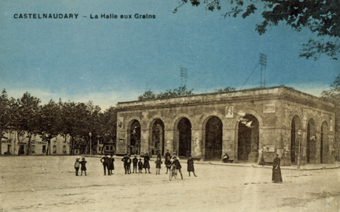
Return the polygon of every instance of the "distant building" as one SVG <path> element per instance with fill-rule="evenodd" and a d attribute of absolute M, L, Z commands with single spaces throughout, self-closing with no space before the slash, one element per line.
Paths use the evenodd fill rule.
<path fill-rule="evenodd" d="M 234 162 L 257 162 L 262 151 L 266 162 L 272 162 L 276 154 L 279 154 L 284 165 L 290 165 L 297 164 L 300 157 L 300 164 L 333 163 L 339 155 L 339 129 L 335 127 L 339 120 L 334 104 L 324 101 L 317 97 L 285 87 L 273 87 L 269 88 L 261 88 L 222 93 L 201 94 L 161 100 L 124 102 L 117 103 L 117 154 L 130 154 L 133 150 L 132 146 L 140 149 L 140 154 L 154 153 L 158 150 L 164 155 L 167 149 L 183 158 L 190 154 L 195 158 L 206 160 L 220 159 L 226 152 Z"/>
<path fill-rule="evenodd" d="M 28 148 L 28 141 L 27 134 L 21 135 L 18 140 L 17 131 L 11 131 L 7 131 L 2 139 L 1 146 L 2 144 L 1 154 L 16 155 L 26 155 Z M 51 155 L 65 155 L 70 153 L 70 145 L 69 147 L 70 136 L 66 136 L 66 141 L 64 136 L 59 136 L 51 139 L 50 147 L 49 151 Z M 41 137 L 37 135 L 31 137 L 31 155 L 45 155 L 48 147 L 48 143 L 40 138 Z"/>

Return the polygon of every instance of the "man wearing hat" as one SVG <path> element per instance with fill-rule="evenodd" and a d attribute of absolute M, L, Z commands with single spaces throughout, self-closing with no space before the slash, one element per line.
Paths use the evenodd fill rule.
<path fill-rule="evenodd" d="M 135 170 L 137 174 L 137 166 L 138 162 L 137 155 L 135 155 L 132 161 L 133 163 L 133 173 L 135 173 Z"/>
<path fill-rule="evenodd" d="M 108 156 L 107 155 L 106 153 L 105 156 L 99 160 L 102 162 L 104 171 L 104 175 L 106 175 L 106 168 L 108 171 L 108 175 L 110 175 L 110 172 L 108 168 L 109 160 Z"/>
<path fill-rule="evenodd" d="M 129 166 L 128 168 L 129 164 L 129 160 L 132 160 L 128 157 L 127 153 L 122 159 L 122 160 L 124 164 L 125 174 L 129 174 Z"/>

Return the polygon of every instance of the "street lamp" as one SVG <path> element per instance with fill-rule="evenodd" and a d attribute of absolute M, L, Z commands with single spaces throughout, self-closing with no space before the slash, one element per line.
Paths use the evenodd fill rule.
<path fill-rule="evenodd" d="M 301 156 L 301 139 L 302 131 L 300 130 L 298 130 L 298 137 L 299 145 L 298 158 L 298 162 L 297 169 L 300 170 Z"/>
<path fill-rule="evenodd" d="M 90 142 L 90 154 L 92 157 L 92 139 L 91 138 L 92 134 L 93 133 L 89 132 Z"/>

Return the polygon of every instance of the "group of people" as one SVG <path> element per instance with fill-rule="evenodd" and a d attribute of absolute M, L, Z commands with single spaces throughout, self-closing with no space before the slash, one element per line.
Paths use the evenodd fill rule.
<path fill-rule="evenodd" d="M 80 158 L 76 158 L 76 161 L 74 165 L 75 171 L 76 176 L 79 176 L 79 169 L 81 166 L 81 175 L 82 177 L 84 171 L 85 176 L 87 176 L 86 171 L 86 164 L 87 162 L 84 157 L 83 157 L 81 161 L 80 162 Z"/>
<path fill-rule="evenodd" d="M 145 170 L 145 174 L 147 173 L 151 174 L 150 169 L 150 158 L 147 153 L 144 157 L 144 163 L 142 162 L 142 158 L 137 159 L 137 155 L 136 154 L 132 160 L 129 155 L 125 155 L 122 159 L 124 166 L 125 174 L 131 174 L 131 162 L 133 165 L 133 169 L 132 173 L 142 173 L 143 168 Z M 175 155 L 171 156 L 168 149 L 165 155 L 166 175 L 170 171 L 172 166 L 180 173 L 182 180 L 183 176 L 181 170 L 182 167 L 180 163 L 179 158 Z M 280 165 L 280 160 L 277 153 L 273 162 L 272 183 L 282 183 L 282 179 Z M 112 153 L 109 157 L 106 155 L 100 159 L 103 165 L 104 171 L 104 175 L 106 175 L 106 169 L 108 174 L 109 175 L 113 175 L 114 165 L 114 160 Z M 81 170 L 81 177 L 84 171 L 85 176 L 87 176 L 86 171 L 86 162 L 84 156 L 80 162 L 80 158 L 76 158 L 74 166 L 75 170 L 75 175 L 79 177 L 79 167 Z M 190 178 L 191 171 L 195 177 L 197 177 L 195 173 L 194 166 L 194 161 L 190 155 L 187 161 L 187 169 Z M 157 153 L 157 158 L 155 162 L 156 166 L 156 175 L 160 175 L 161 164 L 163 164 L 160 152 Z M 226 154 L 223 158 L 223 162 L 227 161 L 230 157 Z M 138 172 L 136 171 L 138 167 Z"/>
<path fill-rule="evenodd" d="M 125 174 L 138 173 L 142 173 L 144 168 L 146 175 L 147 173 L 151 174 L 150 169 L 150 158 L 147 154 L 143 156 L 143 163 L 141 157 L 138 159 L 136 154 L 132 160 L 129 155 L 125 155 L 121 160 L 124 164 Z M 164 163 L 166 167 L 166 175 L 170 171 L 172 166 L 180 173 L 182 180 L 183 176 L 181 170 L 182 167 L 178 157 L 174 154 L 172 157 L 168 149 L 164 157 L 166 158 Z M 104 171 L 104 175 L 113 175 L 114 165 L 115 160 L 111 154 L 109 158 L 106 154 L 105 156 L 100 159 L 101 164 L 102 163 Z M 84 172 L 86 177 L 86 164 L 87 162 L 83 156 L 82 161 L 77 157 L 74 167 L 76 171 L 76 176 L 79 176 L 78 172 L 81 165 L 81 176 Z M 160 175 L 161 167 L 163 163 L 161 153 L 158 151 L 157 156 L 155 163 L 156 171 L 156 175 Z M 191 171 L 195 177 L 197 177 L 195 173 L 194 166 L 194 160 L 190 155 L 187 161 L 187 170 L 189 173 L 189 178 L 190 176 Z M 133 168 L 131 173 L 131 162 Z"/>
<path fill-rule="evenodd" d="M 105 153 L 105 156 L 100 159 L 100 161 L 103 165 L 104 173 L 105 176 L 106 174 L 106 169 L 108 174 L 108 175 L 112 175 L 113 173 L 114 168 L 114 164 L 115 158 L 114 160 L 112 153 L 109 158 Z"/>

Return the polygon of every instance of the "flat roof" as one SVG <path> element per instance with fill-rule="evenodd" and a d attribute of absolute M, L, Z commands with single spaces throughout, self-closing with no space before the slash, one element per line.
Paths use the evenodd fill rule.
<path fill-rule="evenodd" d="M 128 107 L 149 106 L 155 106 L 179 104 L 198 103 L 211 103 L 221 101 L 233 101 L 261 99 L 265 100 L 276 97 L 277 98 L 292 99 L 297 99 L 301 102 L 304 102 L 305 104 L 312 103 L 317 103 L 320 105 L 333 108 L 335 104 L 325 101 L 319 97 L 314 96 L 294 89 L 289 87 L 281 86 L 274 86 L 276 87 L 259 88 L 255 88 L 225 92 L 204 93 L 200 94 L 195 94 L 165 99 L 143 100 L 120 102 L 117 103 L 117 110 Z"/>

